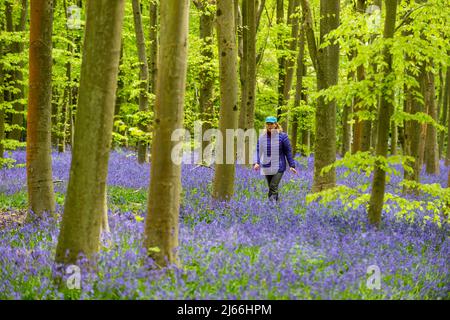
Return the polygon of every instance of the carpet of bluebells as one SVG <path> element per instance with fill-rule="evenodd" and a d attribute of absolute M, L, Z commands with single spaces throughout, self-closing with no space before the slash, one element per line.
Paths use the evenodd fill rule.
<path fill-rule="evenodd" d="M 71 153 L 53 154 L 53 169 L 58 215 L 31 222 L 15 222 L 0 226 L 0 300 L 7 299 L 449 299 L 450 284 L 449 269 L 450 244 L 448 223 L 440 227 L 429 221 L 405 221 L 396 217 L 395 212 L 383 213 L 381 230 L 377 231 L 367 227 L 367 216 L 364 208 L 343 212 L 344 204 L 338 201 L 325 205 L 314 202 L 306 205 L 305 198 L 311 189 L 313 174 L 313 158 L 296 158 L 300 170 L 298 175 L 286 172 L 280 186 L 281 204 L 274 206 L 267 202 L 265 179 L 256 172 L 239 166 L 236 172 L 235 198 L 227 203 L 214 203 L 210 198 L 213 169 L 191 165 L 182 165 L 183 196 L 180 211 L 180 242 L 179 255 L 182 266 L 160 270 L 148 268 L 142 247 L 150 166 L 138 164 L 132 151 L 113 151 L 110 158 L 108 186 L 109 220 L 111 233 L 104 236 L 99 256 L 97 272 L 83 273 L 82 290 L 58 290 L 52 278 L 53 262 L 70 166 Z M 0 214 L 4 219 L 19 215 L 26 210 L 26 175 L 24 150 L 11 153 L 19 166 L 0 170 Z M 377 265 L 381 274 L 380 290 L 368 287 L 368 267 Z M 353 174 L 344 178 L 342 169 L 337 169 L 338 183 L 353 186 L 370 178 Z M 422 175 L 422 182 L 446 185 L 448 169 L 442 165 L 440 176 Z M 394 192 L 401 177 L 393 177 L 387 188 L 389 192 Z"/>

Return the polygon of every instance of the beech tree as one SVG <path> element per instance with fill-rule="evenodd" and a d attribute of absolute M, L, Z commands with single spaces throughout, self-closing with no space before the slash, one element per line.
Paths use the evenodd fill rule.
<path fill-rule="evenodd" d="M 53 1 L 38 0 L 31 3 L 29 66 L 29 83 L 27 125 L 27 156 L 26 160 L 29 209 L 37 215 L 47 212 L 53 213 L 55 209 L 55 199 L 53 185 L 51 150 L 51 125 L 52 67 L 52 34 L 53 12 Z"/>
<path fill-rule="evenodd" d="M 81 253 L 90 261 L 94 261 L 99 248 L 99 241 L 102 228 L 107 230 L 106 183 L 109 154 L 111 145 L 113 124 L 115 95 L 117 84 L 122 24 L 125 0 L 110 1 L 106 0 L 87 1 L 87 15 L 79 93 L 71 169 L 60 232 L 56 252 L 56 262 L 66 264 L 76 262 Z"/>
<path fill-rule="evenodd" d="M 228 156 L 226 150 L 227 142 L 226 129 L 236 129 L 238 124 L 237 87 L 237 57 L 236 44 L 235 21 L 232 1 L 222 0 L 218 0 L 217 5 L 217 26 L 220 74 L 220 98 L 221 102 L 219 120 L 219 129 L 223 137 L 222 151 L 217 151 L 218 154 L 222 154 L 223 159 L 216 160 L 213 187 L 213 198 L 221 200 L 226 200 L 232 198 L 234 191 L 235 169 L 234 161 L 231 163 L 226 163 L 226 156 Z M 236 153 L 232 152 L 233 160 Z"/>
<path fill-rule="evenodd" d="M 138 0 L 132 0 L 133 14 L 136 37 L 136 41 L 140 66 L 139 78 L 140 82 L 139 105 L 139 112 L 148 112 L 148 96 L 149 84 L 148 80 L 149 76 L 148 65 L 146 54 L 145 42 L 141 16 L 140 1 Z M 147 151 L 148 147 L 146 142 L 141 139 L 138 143 L 138 162 L 141 163 L 148 162 L 148 156 Z M 140 123 L 139 129 L 144 133 L 148 132 L 148 126 Z"/>
<path fill-rule="evenodd" d="M 182 127 L 187 63 L 187 43 L 189 0 L 169 0 L 160 2 L 160 45 L 155 110 L 155 123 L 152 147 L 152 162 L 148 204 L 148 213 L 145 223 L 145 239 L 144 244 L 148 251 L 149 256 L 154 260 L 157 265 L 162 267 L 171 264 L 179 264 L 177 249 L 179 243 L 178 238 L 179 213 L 181 186 L 181 168 L 179 164 L 174 163 L 170 153 L 177 143 L 171 140 L 172 134 L 175 130 Z"/>
<path fill-rule="evenodd" d="M 372 183 L 372 189 L 368 212 L 369 223 L 379 228 L 381 220 L 381 213 L 383 204 L 386 180 L 386 172 L 384 168 L 384 162 L 387 156 L 388 149 L 389 127 L 391 115 L 393 108 L 392 104 L 394 99 L 392 90 L 385 90 L 381 98 L 380 107 L 378 113 L 378 135 L 376 149 L 376 156 L 380 158 L 376 161 L 374 175 Z M 384 29 L 384 38 L 389 39 L 393 38 L 395 30 L 396 15 L 397 9 L 397 0 L 386 0 L 385 5 L 386 15 Z M 389 87 L 393 77 L 392 70 L 392 55 L 389 44 L 385 44 L 383 52 L 385 66 L 382 71 L 385 77 L 384 88 Z"/>
<path fill-rule="evenodd" d="M 318 90 L 324 90 L 338 83 L 339 50 L 338 44 L 331 44 L 324 48 L 318 49 L 318 44 L 321 45 L 328 33 L 337 28 L 339 24 L 340 1 L 336 0 L 322 0 L 320 3 L 320 42 L 316 42 L 310 5 L 308 0 L 301 1 L 303 11 L 306 34 L 310 56 L 317 75 L 317 86 Z M 324 96 L 320 96 L 317 101 L 316 118 L 316 126 L 314 146 L 314 178 L 312 191 L 315 192 L 334 187 L 336 182 L 336 173 L 334 168 L 326 173 L 322 174 L 322 169 L 335 162 L 336 156 L 336 100 L 326 101 Z"/>

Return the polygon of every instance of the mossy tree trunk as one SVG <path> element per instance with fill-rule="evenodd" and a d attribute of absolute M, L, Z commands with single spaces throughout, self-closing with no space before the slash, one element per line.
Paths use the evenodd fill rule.
<path fill-rule="evenodd" d="M 124 15 L 124 0 L 98 0 L 87 2 L 87 15 L 83 55 L 81 69 L 79 93 L 73 150 L 69 181 L 56 253 L 56 262 L 65 264 L 76 263 L 79 254 L 83 254 L 91 263 L 95 263 L 95 256 L 99 249 L 101 229 L 107 229 L 106 184 L 109 155 L 111 145 L 114 111 L 115 95 L 117 84 L 123 15 Z"/>
<path fill-rule="evenodd" d="M 173 162 L 171 152 L 176 143 L 170 139 L 173 131 L 182 127 L 185 92 L 187 60 L 187 45 L 189 0 L 167 0 L 160 3 L 160 51 L 155 109 L 155 125 L 153 134 L 151 175 L 148 202 L 148 213 L 145 224 L 145 239 L 144 244 L 148 251 L 149 256 L 154 260 L 157 265 L 163 267 L 169 264 L 179 264 L 177 250 L 179 243 L 178 239 L 179 211 L 181 191 L 181 166 Z"/>
<path fill-rule="evenodd" d="M 214 117 L 214 80 L 212 66 L 212 60 L 214 55 L 213 48 L 213 31 L 215 12 L 212 10 L 214 1 L 198 0 L 194 2 L 200 13 L 200 38 L 202 41 L 201 55 L 203 60 L 199 76 L 200 80 L 200 95 L 199 99 L 200 109 L 200 114 L 202 122 L 202 137 L 204 132 L 212 128 L 212 124 Z M 209 142 L 202 140 L 201 153 L 202 155 Z"/>
<path fill-rule="evenodd" d="M 320 3 L 320 41 L 317 43 L 315 39 L 311 9 L 308 0 L 301 0 L 305 22 L 305 31 L 308 42 L 308 46 L 312 62 L 317 74 L 317 86 L 318 90 L 324 90 L 338 83 L 339 49 L 338 44 L 331 44 L 324 48 L 320 48 L 316 45 L 323 43 L 327 35 L 338 27 L 339 23 L 340 5 L 340 1 L 336 0 L 322 0 Z M 312 189 L 313 192 L 318 192 L 335 186 L 336 182 L 336 173 L 334 168 L 327 173 L 322 174 L 321 170 L 325 167 L 335 162 L 336 158 L 336 100 L 325 101 L 324 97 L 320 97 L 317 102 L 315 123 L 321 125 L 316 125 L 314 148 L 314 179 Z"/>
<path fill-rule="evenodd" d="M 226 129 L 236 129 L 238 120 L 237 93 L 237 62 L 236 39 L 233 3 L 227 0 L 218 0 L 217 5 L 217 25 L 220 77 L 220 96 L 221 100 L 219 120 L 219 129 L 223 136 L 222 152 L 218 151 L 218 154 L 222 153 L 224 159 L 216 159 L 215 174 L 213 184 L 213 198 L 220 200 L 229 200 L 233 195 L 234 191 L 235 169 L 235 163 L 226 163 L 227 154 L 226 149 L 227 144 Z M 233 151 L 231 155 L 234 160 L 236 155 Z"/>
<path fill-rule="evenodd" d="M 380 107 L 378 113 L 378 136 L 376 148 L 376 156 L 386 159 L 388 150 L 389 128 L 394 97 L 393 93 L 388 95 L 389 90 L 386 90 L 391 84 L 393 80 L 392 67 L 392 55 L 389 44 L 384 46 L 383 53 L 385 66 L 383 72 L 385 80 L 383 94 L 381 98 Z M 375 165 L 375 169 L 372 184 L 372 190 L 369 205 L 368 213 L 369 223 L 374 226 L 379 227 L 381 220 L 381 212 L 383 207 L 386 178 L 386 172 L 381 164 L 378 160 Z M 397 9 L 397 0 L 386 0 L 385 5 L 386 15 L 384 29 L 384 39 L 392 39 L 394 35 Z"/>
<path fill-rule="evenodd" d="M 149 86 L 148 81 L 149 75 L 145 44 L 144 33 L 143 31 L 140 4 L 140 0 L 132 0 L 133 14 L 137 48 L 140 66 L 139 77 L 140 82 L 139 105 L 139 111 L 144 113 L 148 111 L 148 90 Z M 140 140 L 138 143 L 138 162 L 142 164 L 143 163 L 148 162 L 148 143 L 144 140 Z M 149 130 L 148 126 L 139 122 L 139 129 L 146 134 Z"/>

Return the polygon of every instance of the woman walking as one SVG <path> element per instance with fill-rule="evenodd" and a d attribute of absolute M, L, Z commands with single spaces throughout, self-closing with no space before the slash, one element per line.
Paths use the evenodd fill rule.
<path fill-rule="evenodd" d="M 284 173 L 286 170 L 286 159 L 288 163 L 290 171 L 296 174 L 295 163 L 293 159 L 290 142 L 287 134 L 283 132 L 281 127 L 277 122 L 277 117 L 270 116 L 265 119 L 266 125 L 266 129 L 263 134 L 259 137 L 257 144 L 256 161 L 254 165 L 254 169 L 257 170 L 261 169 L 261 174 L 265 176 L 269 187 L 268 196 L 269 200 L 279 202 L 278 186 Z"/>

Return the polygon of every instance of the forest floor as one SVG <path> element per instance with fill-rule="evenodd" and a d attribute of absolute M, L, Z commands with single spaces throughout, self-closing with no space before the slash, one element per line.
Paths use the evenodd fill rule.
<path fill-rule="evenodd" d="M 18 167 L 0 169 L 0 300 L 7 299 L 450 299 L 449 257 L 450 253 L 449 224 L 439 224 L 425 218 L 426 212 L 414 212 L 406 219 L 393 210 L 383 212 L 381 229 L 377 231 L 367 227 L 367 219 L 364 207 L 344 210 L 346 204 L 337 199 L 324 205 L 315 201 L 307 204 L 305 199 L 311 188 L 313 173 L 313 158 L 296 158 L 300 174 L 285 173 L 280 188 L 281 203 L 275 207 L 267 202 L 265 179 L 255 171 L 241 167 L 237 167 L 235 197 L 228 203 L 214 203 L 210 198 L 213 169 L 191 165 L 182 165 L 182 183 L 183 187 L 179 231 L 181 268 L 171 267 L 164 270 L 149 269 L 145 262 L 142 243 L 151 165 L 139 165 L 131 151 L 118 150 L 111 153 L 108 180 L 108 197 L 110 233 L 103 235 L 96 273 L 82 272 L 82 290 L 57 291 L 52 280 L 53 262 L 70 166 L 70 153 L 53 153 L 53 171 L 57 204 L 57 217 L 46 216 L 38 221 L 23 222 L 27 201 L 25 159 L 24 151 L 13 152 L 11 157 L 17 160 Z M 338 184 L 354 187 L 370 180 L 363 174 L 345 174 L 346 169 L 337 169 Z M 440 174 L 436 176 L 422 175 L 422 183 L 436 183 L 446 187 L 448 170 L 442 163 Z M 386 191 L 399 195 L 401 175 L 391 177 Z M 375 267 L 380 273 L 380 288 L 371 287 L 371 275 L 367 272 Z"/>

